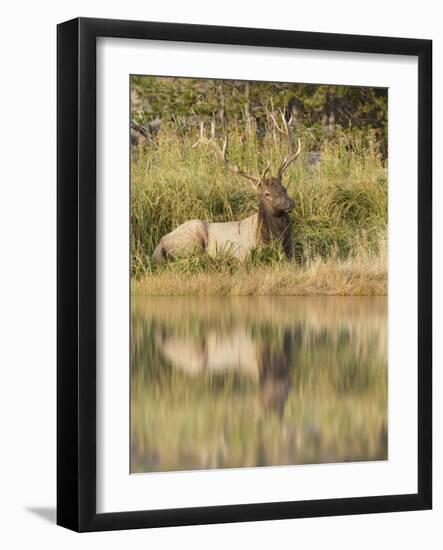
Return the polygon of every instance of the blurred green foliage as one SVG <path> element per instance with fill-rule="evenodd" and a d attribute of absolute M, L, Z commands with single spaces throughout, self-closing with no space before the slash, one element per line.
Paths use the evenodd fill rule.
<path fill-rule="evenodd" d="M 205 117 L 210 117 L 220 124 L 226 125 L 234 123 L 247 125 L 253 122 L 259 134 L 266 133 L 267 112 L 284 111 L 288 119 L 292 114 L 296 123 L 310 128 L 312 132 L 319 140 L 325 136 L 324 129 L 327 128 L 331 131 L 337 127 L 349 130 L 356 129 L 373 129 L 386 155 L 387 148 L 387 89 L 383 88 L 346 86 L 218 80 L 209 80 L 186 78 L 133 76 L 131 81 L 132 101 L 132 117 L 135 122 L 146 124 L 158 118 L 164 121 L 173 122 L 183 131 Z"/>

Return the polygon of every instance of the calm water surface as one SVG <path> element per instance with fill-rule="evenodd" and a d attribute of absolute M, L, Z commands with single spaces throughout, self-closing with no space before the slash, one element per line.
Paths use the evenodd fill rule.
<path fill-rule="evenodd" d="M 204 297 L 142 297 L 132 296 L 131 388 L 131 472 L 140 472 L 243 467 L 351 461 L 382 460 L 387 458 L 387 301 L 385 297 Z"/>

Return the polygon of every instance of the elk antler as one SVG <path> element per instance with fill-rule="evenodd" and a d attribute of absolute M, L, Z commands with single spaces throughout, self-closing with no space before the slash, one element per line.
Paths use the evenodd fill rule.
<path fill-rule="evenodd" d="M 289 155 L 284 158 L 278 170 L 278 177 L 281 178 L 284 173 L 291 163 L 295 161 L 299 155 L 301 151 L 301 142 L 298 137 L 298 147 L 296 152 L 293 151 L 293 146 L 291 138 L 289 129 L 293 120 L 292 115 L 288 123 L 286 120 L 283 112 L 281 111 L 282 127 L 279 126 L 273 114 L 270 112 L 270 116 L 276 128 L 280 133 L 286 137 L 288 144 Z"/>
<path fill-rule="evenodd" d="M 251 181 L 256 188 L 259 185 L 269 169 L 269 162 L 261 177 L 251 175 L 241 170 L 234 164 L 228 160 L 227 155 L 228 138 L 226 134 L 222 149 L 216 141 L 214 136 L 215 132 L 214 128 L 212 128 L 212 135 L 210 140 L 204 136 L 204 123 L 202 122 L 200 126 L 200 137 L 192 147 L 194 148 L 201 144 L 212 147 L 215 151 L 217 155 L 226 165 L 231 171 Z"/>

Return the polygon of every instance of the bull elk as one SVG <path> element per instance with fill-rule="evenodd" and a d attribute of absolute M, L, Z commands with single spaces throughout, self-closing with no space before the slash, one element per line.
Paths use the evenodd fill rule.
<path fill-rule="evenodd" d="M 289 213 L 293 210 L 295 205 L 282 181 L 283 176 L 288 167 L 298 158 L 301 150 L 301 144 L 298 138 L 298 148 L 294 152 L 290 133 L 291 119 L 288 123 L 282 113 L 282 124 L 278 124 L 273 115 L 270 116 L 276 128 L 287 140 L 289 152 L 281 163 L 276 176 L 268 176 L 270 161 L 260 176 L 251 175 L 240 169 L 227 158 L 227 136 L 221 148 L 215 140 L 214 130 L 210 139 L 205 138 L 203 123 L 200 129 L 200 138 L 193 147 L 202 144 L 213 148 L 217 156 L 231 172 L 248 180 L 258 196 L 258 212 L 240 221 L 214 223 L 196 219 L 185 222 L 162 238 L 151 256 L 154 263 L 162 263 L 169 259 L 186 257 L 194 253 L 203 251 L 212 256 L 222 253 L 231 255 L 242 260 L 256 247 L 269 245 L 272 241 L 281 243 L 288 259 L 293 260 L 293 251 Z"/>

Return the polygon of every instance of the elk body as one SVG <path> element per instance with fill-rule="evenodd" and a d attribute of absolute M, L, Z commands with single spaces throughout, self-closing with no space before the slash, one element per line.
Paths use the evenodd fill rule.
<path fill-rule="evenodd" d="M 289 148 L 289 155 L 283 159 L 276 176 L 268 178 L 269 164 L 260 177 L 248 174 L 229 161 L 227 157 L 227 137 L 222 149 L 216 142 L 213 134 L 211 140 L 204 137 L 202 124 L 200 138 L 195 145 L 204 144 L 213 148 L 218 156 L 232 172 L 250 181 L 258 197 L 258 212 L 240 221 L 214 223 L 201 220 L 191 220 L 184 223 L 162 238 L 153 253 L 152 260 L 156 263 L 163 263 L 169 259 L 186 257 L 197 252 L 205 252 L 212 256 L 219 254 L 228 254 L 242 260 L 256 247 L 269 244 L 274 241 L 282 244 L 285 254 L 290 261 L 293 257 L 293 250 L 291 236 L 291 227 L 289 215 L 295 205 L 282 182 L 283 175 L 289 165 L 297 159 L 302 148 L 298 139 L 298 150 L 293 152 L 288 124 L 282 114 L 282 123 L 280 127 L 272 116 L 277 130 L 286 136 Z"/>

